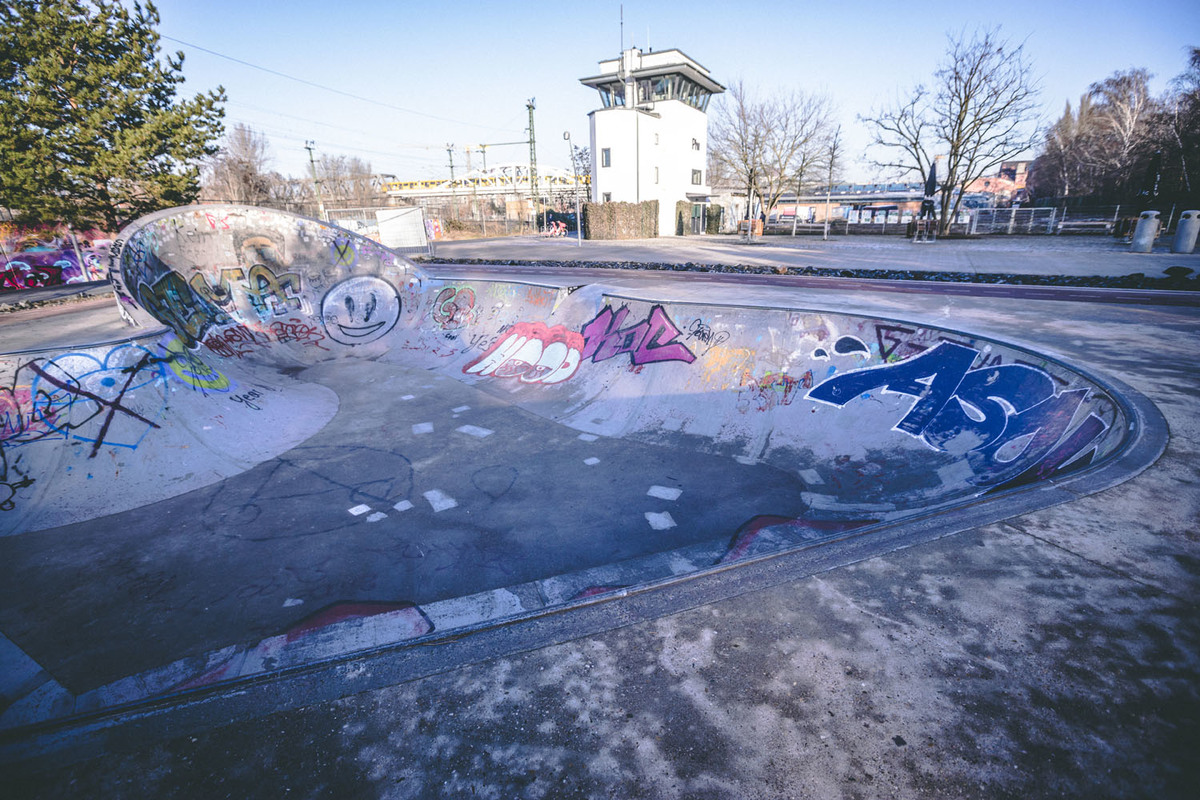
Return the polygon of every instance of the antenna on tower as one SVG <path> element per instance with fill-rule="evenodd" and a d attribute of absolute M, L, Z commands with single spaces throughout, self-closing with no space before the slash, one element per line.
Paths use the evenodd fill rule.
<path fill-rule="evenodd" d="M 623 18 L 623 4 L 621 4 L 620 9 L 620 43 L 619 52 L 623 53 L 624 47 L 624 36 L 623 31 L 624 27 Z"/>

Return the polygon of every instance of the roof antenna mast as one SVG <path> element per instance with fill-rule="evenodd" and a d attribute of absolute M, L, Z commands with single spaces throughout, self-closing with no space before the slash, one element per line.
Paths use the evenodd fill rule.
<path fill-rule="evenodd" d="M 619 52 L 623 52 L 624 48 L 623 19 L 623 3 L 620 6 L 620 45 Z"/>

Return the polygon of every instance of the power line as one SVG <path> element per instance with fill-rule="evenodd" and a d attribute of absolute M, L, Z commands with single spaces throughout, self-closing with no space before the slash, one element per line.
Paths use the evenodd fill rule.
<path fill-rule="evenodd" d="M 335 148 L 339 150 L 376 155 L 395 159 L 414 160 L 434 164 L 441 164 L 440 158 L 435 158 L 428 156 L 402 153 L 396 150 L 383 150 L 335 141 L 331 142 L 326 141 L 326 146 Z M 306 142 L 310 138 L 294 130 L 277 128 L 243 119 L 229 118 L 230 122 L 243 124 L 251 129 L 267 135 L 273 139 L 294 142 Z M 434 149 L 427 147 L 420 147 L 415 149 L 428 150 Z"/>
<path fill-rule="evenodd" d="M 350 128 L 314 119 L 265 108 L 240 101 L 228 100 L 227 105 L 240 107 L 266 115 L 283 118 L 320 126 L 333 130 L 357 134 L 363 134 L 362 128 Z M 399 149 L 441 150 L 440 146 L 428 144 L 406 143 L 396 143 L 392 146 Z M 251 123 L 243 119 L 242 122 L 256 128 L 257 123 Z"/>
<path fill-rule="evenodd" d="M 160 34 L 161 38 L 198 50 L 223 59 L 267 73 L 362 102 L 405 113 L 445 122 L 470 126 L 487 130 L 501 130 L 491 126 L 481 125 L 477 123 L 443 117 L 394 105 L 320 84 L 275 70 L 257 65 L 210 49 L 169 36 Z"/>

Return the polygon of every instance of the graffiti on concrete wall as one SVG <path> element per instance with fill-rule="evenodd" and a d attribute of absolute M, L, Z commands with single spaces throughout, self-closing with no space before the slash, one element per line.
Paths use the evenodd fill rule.
<path fill-rule="evenodd" d="M 204 339 L 203 344 L 209 351 L 226 358 L 242 358 L 254 352 L 261 347 L 270 346 L 271 338 L 265 333 L 252 329 L 245 325 L 237 324 L 212 333 Z"/>
<path fill-rule="evenodd" d="M 108 235 L 93 231 L 76 233 L 47 230 L 26 232 L 9 225 L 0 226 L 0 292 L 101 280 L 105 277 L 110 240 Z"/>
<path fill-rule="evenodd" d="M 645 320 L 629 325 L 625 324 L 630 311 L 626 305 L 615 311 L 607 304 L 604 309 L 577 333 L 562 325 L 548 326 L 540 322 L 521 322 L 506 328 L 494 339 L 482 339 L 488 347 L 479 357 L 464 366 L 463 373 L 500 378 L 518 378 L 522 383 L 555 384 L 568 380 L 574 375 L 583 361 L 601 362 L 626 354 L 634 367 L 665 361 L 693 362 L 696 357 L 679 339 L 682 334 L 660 305 L 655 305 Z"/>
<path fill-rule="evenodd" d="M 630 325 L 625 324 L 630 312 L 628 307 L 623 305 L 615 312 L 608 304 L 598 315 L 585 325 L 582 331 L 585 342 L 582 357 L 597 363 L 622 355 L 628 355 L 633 366 L 668 361 L 694 362 L 696 357 L 688 347 L 678 340 L 683 334 L 674 324 L 661 305 L 655 305 L 646 319 Z"/>
<path fill-rule="evenodd" d="M 703 355 L 714 348 L 728 341 L 731 335 L 728 331 L 715 331 L 711 324 L 701 318 L 695 318 L 688 324 L 685 339 L 697 343 L 705 348 Z"/>
<path fill-rule="evenodd" d="M 811 370 L 807 370 L 797 379 L 783 372 L 769 371 L 759 378 L 752 378 L 749 372 L 745 373 L 742 380 L 742 387 L 739 391 L 737 407 L 744 414 L 750 410 L 765 411 L 778 407 L 791 405 L 801 389 L 808 389 L 813 386 L 814 378 Z"/>
<path fill-rule="evenodd" d="M 187 350 L 180 339 L 171 335 L 168 341 L 159 345 L 163 355 L 163 360 L 178 379 L 191 388 L 203 392 L 228 392 L 233 384 L 231 380 L 221 372 L 193 353 Z"/>
<path fill-rule="evenodd" d="M 372 276 L 359 276 L 344 280 L 331 287 L 321 302 L 321 318 L 328 336 L 337 343 L 354 346 L 378 340 L 392 329 L 399 320 L 402 308 L 401 298 L 396 288 L 383 279 Z"/>
<path fill-rule="evenodd" d="M 917 438 L 935 450 L 965 454 L 978 486 L 993 486 L 1018 477 L 1028 470 L 1051 471 L 1085 453 L 1109 426 L 1092 413 L 1068 434 L 1069 427 L 1089 393 L 1088 388 L 1057 392 L 1053 378 L 1043 370 L 1020 363 L 972 368 L 981 351 L 952 342 L 943 342 L 907 360 L 844 373 L 827 379 L 808 392 L 808 398 L 841 407 L 873 391 L 915 398 L 913 403 L 893 429 Z"/>
<path fill-rule="evenodd" d="M 276 272 L 266 264 L 256 264 L 247 271 L 239 267 L 221 269 L 219 278 L 215 284 L 210 284 L 204 275 L 197 273 L 189 280 L 189 286 L 212 306 L 229 313 L 233 310 L 235 285 L 246 296 L 255 314 L 262 320 L 302 310 L 302 301 L 300 295 L 302 284 L 301 276 L 294 272 Z"/>
<path fill-rule="evenodd" d="M 476 295 L 472 289 L 467 287 L 445 287 L 439 293 L 434 301 L 430 314 L 434 322 L 443 330 L 450 331 L 460 329 L 472 323 L 475 318 Z"/>
<path fill-rule="evenodd" d="M 163 360 L 142 346 L 127 344 L 111 349 L 102 356 L 81 352 L 61 354 L 51 359 L 31 359 L 16 370 L 11 385 L 0 389 L 0 444 L 7 448 L 52 438 L 91 443 L 89 457 L 94 457 L 103 445 L 135 448 L 150 430 L 159 427 L 158 423 L 128 405 L 126 396 L 152 385 L 159 387 L 157 395 L 165 408 L 167 375 Z"/>
<path fill-rule="evenodd" d="M 524 383 L 554 384 L 563 382 L 574 375 L 581 361 L 585 344 L 583 336 L 560 325 L 549 327 L 540 322 L 530 323 L 518 323 L 510 328 L 478 358 L 463 367 L 463 373 L 500 378 L 516 378 Z"/>
<path fill-rule="evenodd" d="M 175 271 L 167 271 L 151 283 L 139 282 L 137 289 L 137 296 L 141 306 L 156 318 L 176 331 L 189 349 L 196 347 L 208 330 L 213 327 L 228 324 L 231 320 L 225 312 L 199 294 Z"/>

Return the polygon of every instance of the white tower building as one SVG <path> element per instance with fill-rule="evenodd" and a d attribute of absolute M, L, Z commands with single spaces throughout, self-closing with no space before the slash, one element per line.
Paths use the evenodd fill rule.
<path fill-rule="evenodd" d="M 658 52 L 629 48 L 619 58 L 601 62 L 599 75 L 581 79 L 581 83 L 599 90 L 602 107 L 589 113 L 593 202 L 640 202 L 655 199 L 659 201 L 659 235 L 675 235 L 677 231 L 676 205 L 680 201 L 690 201 L 690 214 L 684 219 L 683 233 L 698 229 L 710 191 L 707 172 L 707 107 L 711 96 L 724 91 L 703 66 L 675 48 Z"/>

